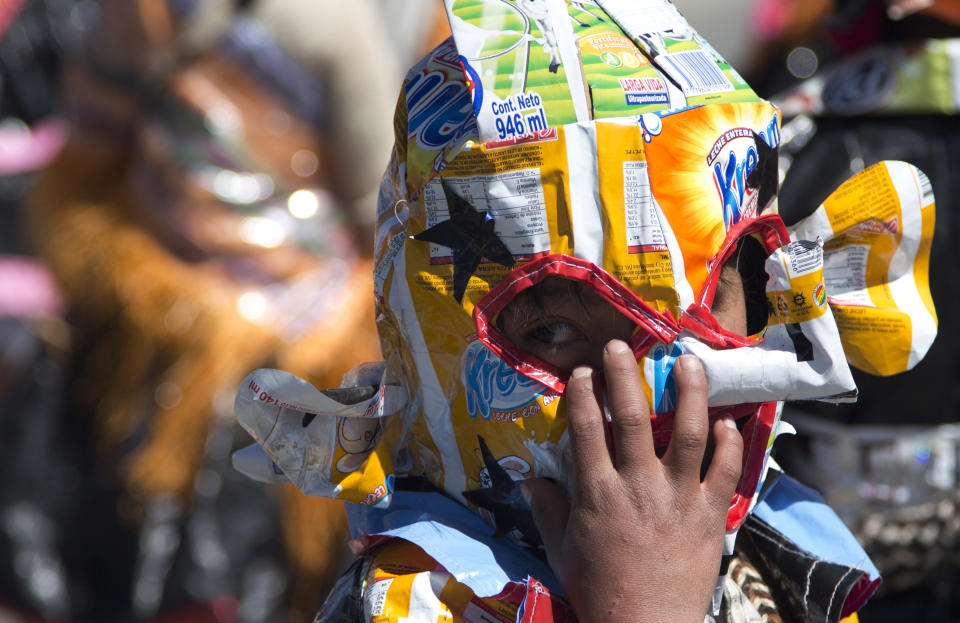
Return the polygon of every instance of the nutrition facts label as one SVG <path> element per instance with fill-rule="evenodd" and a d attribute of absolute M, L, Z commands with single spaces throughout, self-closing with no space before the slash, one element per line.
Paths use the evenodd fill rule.
<path fill-rule="evenodd" d="M 494 230 L 505 245 L 516 258 L 550 251 L 549 228 L 545 208 L 539 167 L 491 175 L 481 175 L 466 177 L 445 177 L 444 179 L 453 192 L 464 199 L 477 211 L 491 215 L 494 219 Z M 426 186 L 424 194 L 428 228 L 448 219 L 449 213 L 443 189 L 438 179 L 434 179 Z M 452 249 L 432 243 L 430 252 L 431 262 L 442 263 L 452 261 Z"/>
<path fill-rule="evenodd" d="M 656 207 L 653 202 L 647 170 L 647 162 L 623 162 L 623 181 L 626 223 L 627 244 L 629 253 L 664 252 L 668 250 Z"/>
<path fill-rule="evenodd" d="M 870 247 L 866 245 L 849 245 L 838 249 L 824 252 L 824 281 L 828 296 L 848 304 L 874 306 L 867 291 L 866 275 L 867 261 Z"/>
<path fill-rule="evenodd" d="M 364 598 L 366 609 L 370 616 L 381 616 L 385 608 L 387 599 L 387 594 L 394 578 L 382 578 L 384 579 L 375 580 L 365 593 Z"/>

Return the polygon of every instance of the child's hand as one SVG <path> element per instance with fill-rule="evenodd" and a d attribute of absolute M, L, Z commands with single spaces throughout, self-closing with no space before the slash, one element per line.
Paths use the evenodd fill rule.
<path fill-rule="evenodd" d="M 700 361 L 691 355 L 680 356 L 674 369 L 678 400 L 674 433 L 665 455 L 658 459 L 654 450 L 649 413 L 635 359 L 626 344 L 615 339 L 606 346 L 603 357 L 615 447 L 616 466 L 606 448 L 602 410 L 595 393 L 591 370 L 583 366 L 573 370 L 566 393 L 573 475 L 570 500 L 554 483 L 539 479 L 527 480 L 522 486 L 545 544 L 549 564 L 558 576 L 580 621 L 702 622 L 718 577 L 727 509 L 741 470 L 742 439 L 731 418 L 713 423 L 712 431 L 715 447 L 704 481 L 699 478 L 709 431 L 706 379 Z"/>

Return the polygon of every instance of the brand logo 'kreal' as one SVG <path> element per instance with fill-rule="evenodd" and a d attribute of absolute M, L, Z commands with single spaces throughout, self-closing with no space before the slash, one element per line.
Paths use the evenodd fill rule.
<path fill-rule="evenodd" d="M 744 218 L 753 218 L 758 216 L 756 203 L 750 199 L 752 194 L 747 185 L 747 180 L 759 162 L 754 131 L 746 127 L 737 127 L 724 132 L 715 142 L 708 155 L 707 164 L 711 167 L 716 189 L 719 195 L 725 228 L 729 230 L 734 225 Z M 773 116 L 767 127 L 757 133 L 770 147 L 775 147 L 779 142 L 779 129 L 777 115 Z"/>
<path fill-rule="evenodd" d="M 480 341 L 471 344 L 465 353 L 462 379 L 464 383 L 468 413 L 474 419 L 478 415 L 487 421 L 493 416 L 499 414 L 495 419 L 502 421 L 514 421 L 515 417 L 505 418 L 502 414 L 520 411 L 519 417 L 525 417 L 524 408 L 535 404 L 536 398 L 547 390 L 543 385 L 520 374 L 496 356 Z"/>

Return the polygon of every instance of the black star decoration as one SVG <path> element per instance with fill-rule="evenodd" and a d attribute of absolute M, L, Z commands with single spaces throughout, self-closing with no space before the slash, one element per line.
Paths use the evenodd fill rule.
<path fill-rule="evenodd" d="M 778 191 L 779 182 L 778 159 L 778 147 L 770 147 L 764 139 L 754 132 L 754 138 L 758 156 L 758 163 L 748 176 L 747 187 L 758 190 L 758 200 L 757 205 L 758 213 L 762 212 L 776 195 Z"/>
<path fill-rule="evenodd" d="M 519 531 L 526 543 L 532 546 L 539 546 L 542 542 L 531 513 L 518 488 L 507 472 L 496 460 L 482 437 L 478 435 L 479 446 L 485 465 L 493 486 L 483 489 L 464 491 L 463 496 L 469 502 L 492 513 L 495 521 L 495 537 L 503 536 L 515 529 Z"/>
<path fill-rule="evenodd" d="M 416 240 L 435 243 L 450 248 L 453 252 L 454 282 L 453 294 L 458 303 L 462 302 L 468 282 L 484 257 L 511 269 L 514 263 L 513 256 L 494 231 L 495 219 L 488 213 L 478 211 L 465 200 L 454 192 L 441 177 L 440 182 L 446 198 L 450 219 L 441 222 L 412 237 Z"/>

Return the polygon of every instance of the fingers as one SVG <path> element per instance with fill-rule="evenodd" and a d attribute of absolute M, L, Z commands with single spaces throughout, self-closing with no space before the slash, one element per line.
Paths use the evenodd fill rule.
<path fill-rule="evenodd" d="M 664 465 L 668 466 L 674 478 L 692 484 L 699 484 L 701 468 L 709 432 L 709 422 L 707 412 L 707 383 L 702 364 L 695 355 L 683 355 L 677 359 L 673 369 L 673 376 L 677 392 L 677 403 L 674 426 L 668 448 L 663 458 Z"/>
<path fill-rule="evenodd" d="M 612 420 L 614 446 L 618 469 L 630 469 L 648 464 L 656 458 L 653 446 L 649 407 L 642 388 L 639 370 L 634 355 L 627 344 L 619 340 L 611 340 L 604 349 L 603 358 L 609 408 Z"/>
<path fill-rule="evenodd" d="M 572 494 L 575 498 L 580 491 L 591 488 L 590 483 L 607 476 L 613 468 L 606 445 L 603 417 L 594 389 L 593 371 L 587 367 L 581 366 L 574 369 L 567 383 L 565 397 L 567 403 L 568 431 L 574 473 Z"/>
<path fill-rule="evenodd" d="M 560 561 L 562 544 L 570 510 L 570 506 L 561 488 L 548 480 L 540 478 L 532 478 L 516 483 L 531 510 L 532 516 L 543 541 L 550 565 L 556 570 L 554 563 Z"/>
<path fill-rule="evenodd" d="M 705 492 L 724 508 L 728 505 L 741 475 L 742 467 L 743 439 L 732 417 L 727 416 L 712 423 L 712 431 L 715 447 L 710 464 L 702 485 Z"/>

